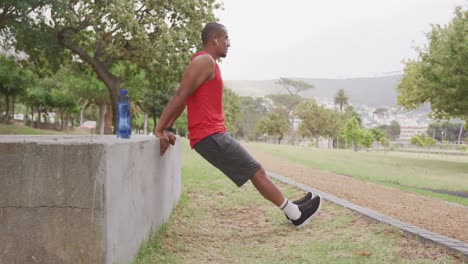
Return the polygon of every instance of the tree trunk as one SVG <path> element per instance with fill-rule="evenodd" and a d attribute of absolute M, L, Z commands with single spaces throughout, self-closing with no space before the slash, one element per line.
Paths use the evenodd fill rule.
<path fill-rule="evenodd" d="M 16 97 L 17 96 L 13 96 L 12 101 L 12 114 L 14 120 L 15 111 Z"/>
<path fill-rule="evenodd" d="M 48 123 L 47 118 L 46 112 L 44 111 L 41 113 L 43 114 L 44 124 L 47 124 Z"/>
<path fill-rule="evenodd" d="M 7 124 L 10 119 L 9 115 L 10 107 L 10 99 L 8 95 L 6 95 L 5 98 L 6 105 L 5 114 L 5 121 Z"/>
<path fill-rule="evenodd" d="M 314 139 L 315 137 L 316 148 L 319 148 L 319 136 L 315 136 Z"/>
<path fill-rule="evenodd" d="M 157 124 L 157 119 L 156 115 L 153 115 L 154 126 L 153 130 L 153 134 L 155 135 L 155 131 Z"/>
<path fill-rule="evenodd" d="M 113 132 L 115 129 L 115 127 L 113 131 L 112 125 L 113 119 L 113 115 L 112 108 L 111 104 L 106 104 L 106 109 L 104 122 L 104 134 L 113 134 Z"/>
<path fill-rule="evenodd" d="M 37 109 L 38 115 L 38 119 L 36 123 L 37 124 L 36 128 L 40 128 L 39 125 L 40 125 L 41 117 L 42 114 L 41 107 L 38 107 Z"/>
<path fill-rule="evenodd" d="M 148 115 L 145 111 L 144 115 L 144 119 L 143 132 L 144 135 L 148 135 Z"/>
<path fill-rule="evenodd" d="M 80 111 L 80 115 L 79 124 L 82 125 L 84 121 L 83 118 L 84 120 L 84 112 L 89 105 L 87 101 L 81 106 Z"/>
<path fill-rule="evenodd" d="M 31 108 L 31 115 L 30 122 L 30 126 L 33 127 L 34 119 L 34 110 L 32 106 Z"/>
<path fill-rule="evenodd" d="M 465 124 L 466 123 L 462 122 L 459 133 L 458 140 L 458 144 L 461 144 L 462 136 L 463 135 L 463 131 Z"/>
<path fill-rule="evenodd" d="M 61 118 L 60 116 L 61 122 L 61 129 L 63 132 L 63 129 L 64 125 L 63 127 L 64 119 L 64 111 L 60 111 Z"/>
<path fill-rule="evenodd" d="M 99 134 L 102 135 L 104 134 L 105 123 L 105 119 L 107 107 L 107 104 L 100 104 L 99 107 L 99 115 L 98 122 L 97 131 L 99 131 Z"/>
<path fill-rule="evenodd" d="M 68 121 L 69 119 L 69 115 L 67 114 L 65 114 L 64 121 L 64 128 L 66 131 L 69 127 L 69 123 Z"/>
<path fill-rule="evenodd" d="M 109 118 L 106 123 L 106 135 L 110 130 L 110 133 L 116 133 L 117 125 L 117 107 L 118 97 L 120 89 L 120 85 L 121 81 L 118 77 L 111 73 L 109 63 L 105 63 L 99 59 L 102 54 L 104 47 L 98 45 L 97 50 L 94 51 L 94 56 L 89 55 L 87 51 L 84 50 L 73 42 L 72 40 L 74 33 L 71 29 L 65 29 L 65 31 L 59 32 L 58 37 L 59 41 L 63 46 L 76 54 L 86 62 L 91 65 L 94 71 L 97 75 L 99 79 L 103 81 L 109 93 L 110 97 L 111 107 L 111 111 L 107 111 L 107 118 Z M 112 130 L 112 124 L 114 129 Z"/>
<path fill-rule="evenodd" d="M 83 124 L 84 114 L 85 109 L 84 107 L 80 109 L 80 111 L 79 124 L 81 125 Z"/>

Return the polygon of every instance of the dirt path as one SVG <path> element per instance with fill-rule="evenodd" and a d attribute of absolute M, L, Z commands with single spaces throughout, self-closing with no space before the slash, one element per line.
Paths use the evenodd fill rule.
<path fill-rule="evenodd" d="M 248 150 L 262 165 L 266 170 L 274 172 L 290 178 L 296 181 L 336 196 L 350 201 L 358 205 L 363 206 L 388 215 L 400 220 L 443 235 L 463 241 L 468 242 L 468 208 L 451 204 L 441 200 L 374 184 L 355 179 L 348 176 L 343 176 L 316 170 L 300 165 L 292 163 L 270 155 L 260 150 L 256 149 L 252 145 L 243 144 Z"/>

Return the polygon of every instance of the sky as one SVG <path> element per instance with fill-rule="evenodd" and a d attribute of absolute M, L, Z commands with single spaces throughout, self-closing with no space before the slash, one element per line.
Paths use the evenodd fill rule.
<path fill-rule="evenodd" d="M 226 27 L 231 41 L 231 46 L 226 58 L 220 64 L 224 80 L 266 80 L 277 79 L 281 77 L 331 78 L 371 77 L 395 72 L 401 73 L 404 67 L 403 60 L 417 58 L 417 53 L 414 48 L 427 44 L 426 33 L 430 32 L 432 24 L 446 25 L 453 18 L 455 5 L 468 7 L 468 0 L 305 0 L 217 0 L 224 3 L 224 10 L 217 10 L 215 14 Z"/>

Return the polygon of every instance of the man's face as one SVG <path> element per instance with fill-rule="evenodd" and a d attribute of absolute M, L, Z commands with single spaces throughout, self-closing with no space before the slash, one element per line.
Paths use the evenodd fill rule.
<path fill-rule="evenodd" d="M 230 46 L 230 42 L 228 34 L 226 29 L 224 29 L 224 31 L 216 36 L 217 45 L 217 49 L 219 56 L 223 58 L 226 57 L 228 50 L 228 49 Z"/>

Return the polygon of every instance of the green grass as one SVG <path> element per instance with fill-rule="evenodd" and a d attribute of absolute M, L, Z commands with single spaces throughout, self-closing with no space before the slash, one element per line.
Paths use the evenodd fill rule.
<path fill-rule="evenodd" d="M 84 135 L 91 134 L 85 130 L 77 129 L 76 130 L 60 131 L 41 129 L 37 129 L 25 126 L 11 125 L 0 124 L 0 135 L 34 135 L 56 135 L 71 134 L 75 134 L 79 135 L 82 134 Z"/>
<path fill-rule="evenodd" d="M 183 140 L 183 166 L 182 170 L 183 194 L 181 201 L 166 224 L 142 248 L 134 263 L 308 263 L 454 263 L 458 261 L 441 249 L 423 244 L 416 240 L 406 238 L 400 230 L 387 225 L 374 223 L 346 209 L 326 202 L 319 215 L 305 228 L 297 229 L 287 222 L 283 214 L 274 206 L 262 198 L 250 182 L 239 189 L 217 170 L 189 149 L 187 141 Z M 288 197 L 294 199 L 302 195 L 301 191 L 293 187 L 276 182 Z"/>
<path fill-rule="evenodd" d="M 374 152 L 342 150 L 307 148 L 285 145 L 250 143 L 249 145 L 254 147 L 274 156 L 282 158 L 292 162 L 316 169 L 354 177 L 362 180 L 442 199 L 461 204 L 468 205 L 468 199 L 452 195 L 433 192 L 425 189 L 443 190 L 455 192 L 468 192 L 468 156 L 457 156 L 441 157 L 441 155 L 418 154 L 393 152 Z"/>

